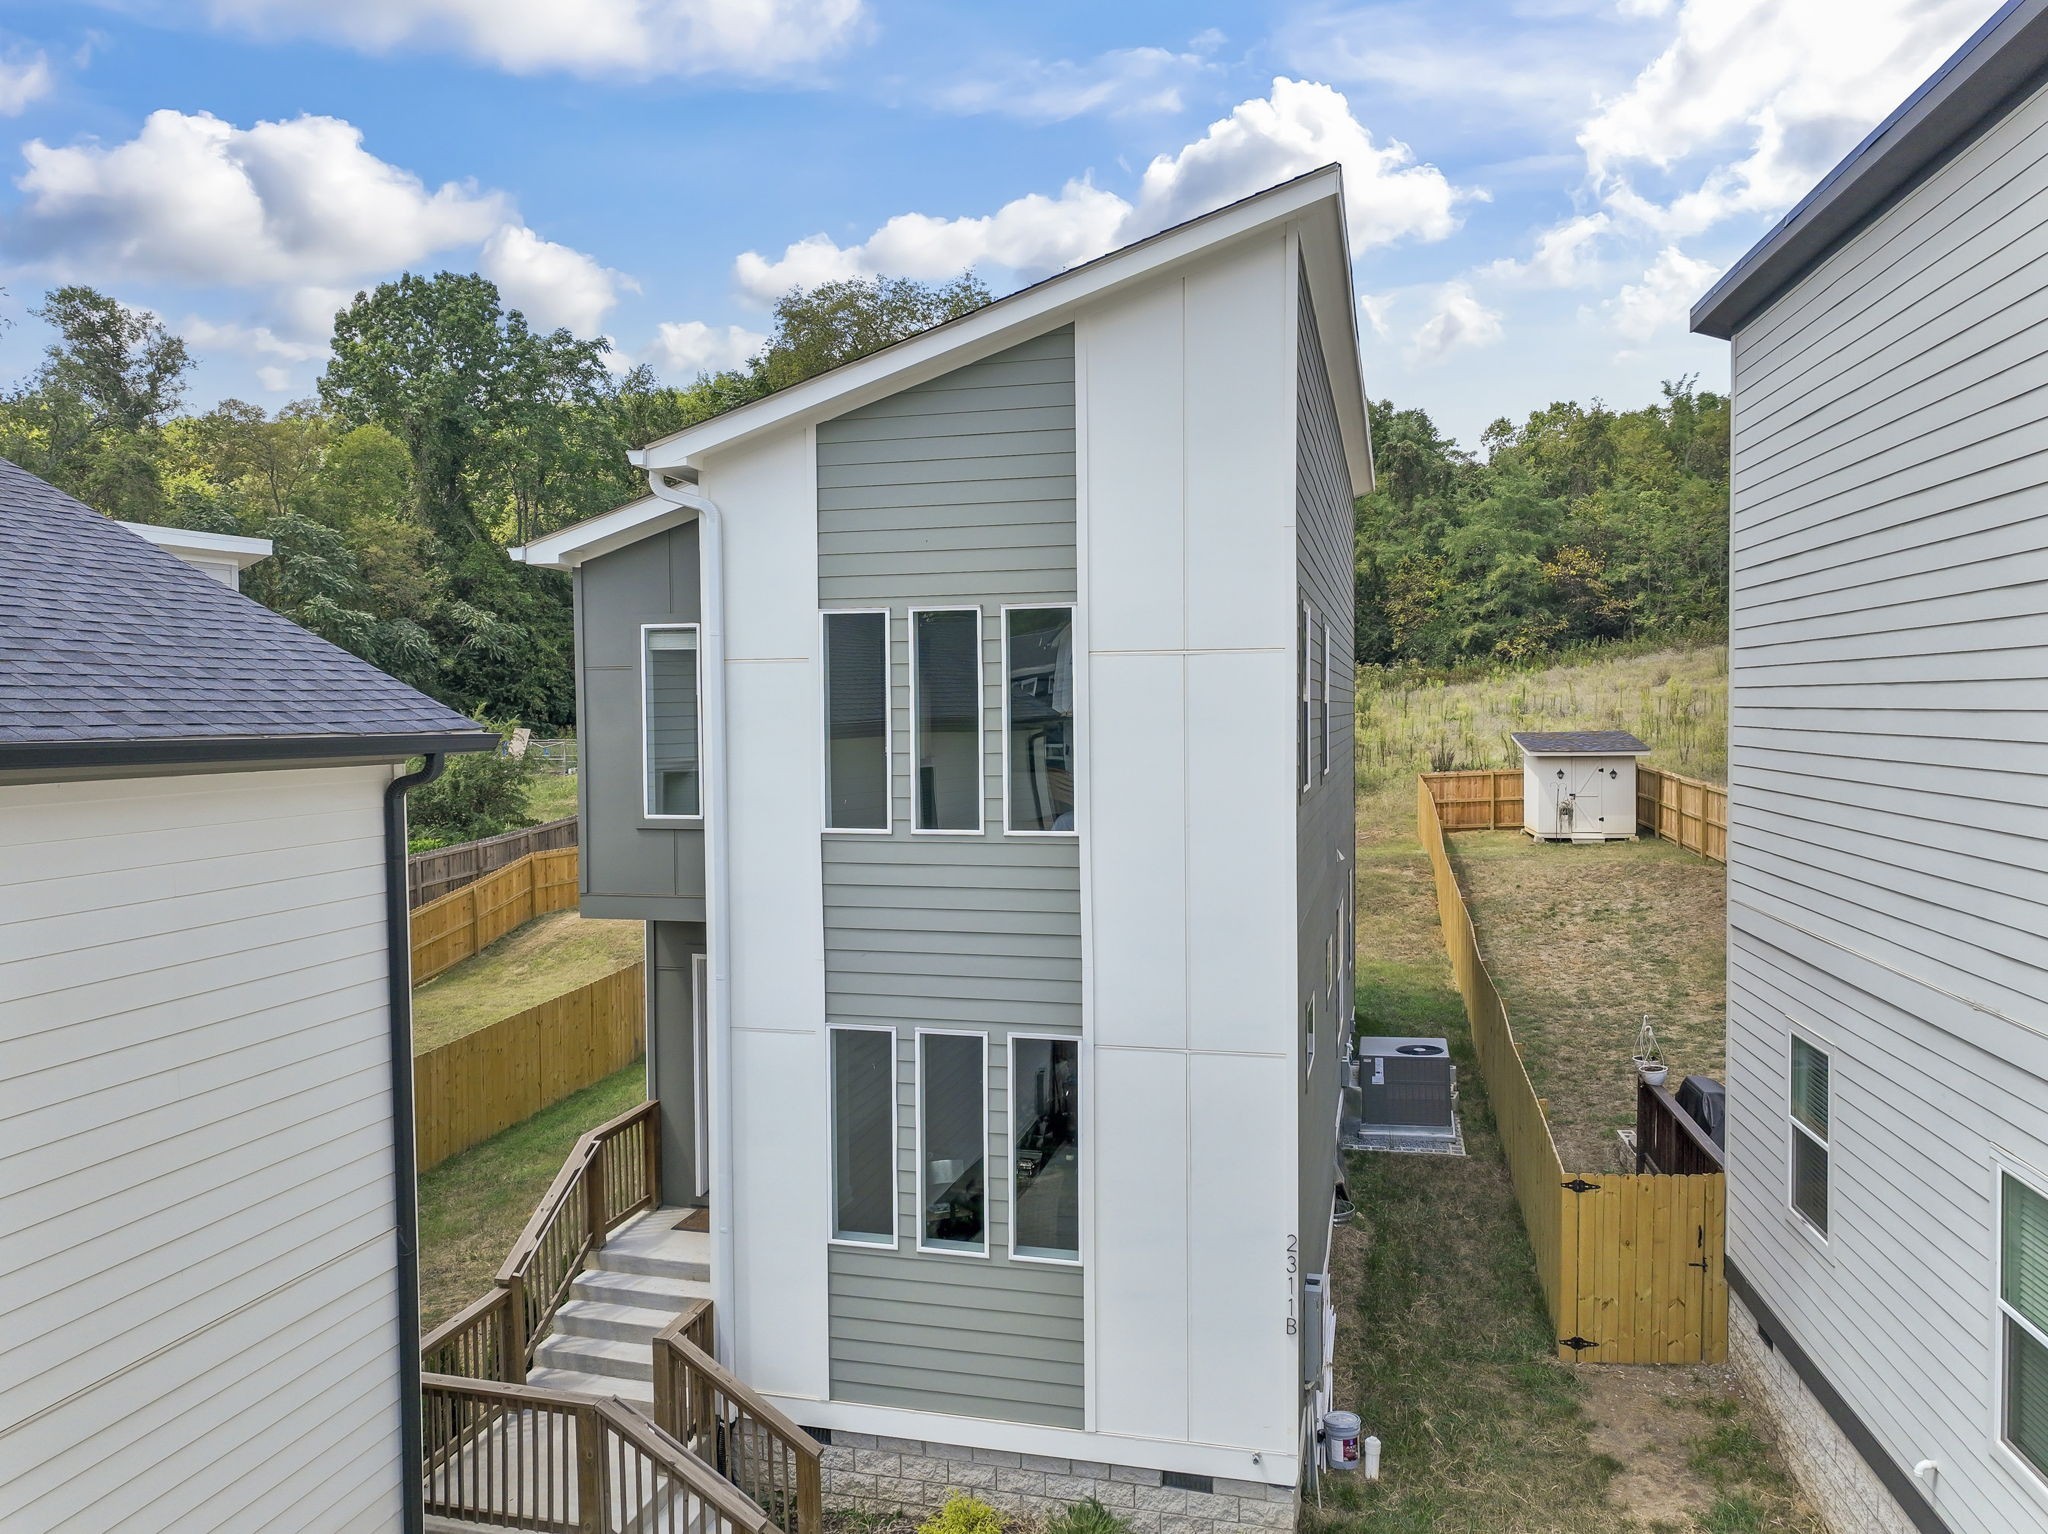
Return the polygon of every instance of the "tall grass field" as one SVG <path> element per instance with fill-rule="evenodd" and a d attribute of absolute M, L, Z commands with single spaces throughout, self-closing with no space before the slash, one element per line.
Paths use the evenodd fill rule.
<path fill-rule="evenodd" d="M 1360 792 L 1371 793 L 1425 771 L 1519 766 L 1512 731 L 1620 728 L 1636 734 L 1651 747 L 1650 764 L 1708 781 L 1725 782 L 1728 726 L 1726 646 L 1712 645 L 1636 653 L 1618 649 L 1583 651 L 1545 669 L 1496 671 L 1466 679 L 1439 679 L 1365 666 L 1358 671 L 1357 768 Z"/>

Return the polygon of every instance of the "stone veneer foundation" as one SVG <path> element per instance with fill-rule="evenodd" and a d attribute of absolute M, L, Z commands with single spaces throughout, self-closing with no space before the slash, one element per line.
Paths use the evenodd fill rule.
<path fill-rule="evenodd" d="M 1292 1530 L 1299 1506 L 1294 1487 L 1218 1478 L 1183 1476 L 1098 1462 L 1039 1456 L 834 1430 L 823 1452 L 823 1489 L 826 1505 L 896 1510 L 922 1517 L 934 1512 L 954 1493 L 969 1494 L 1008 1514 L 1039 1521 L 1091 1496 L 1128 1521 L 1137 1534 L 1230 1534 L 1237 1530 Z"/>
<path fill-rule="evenodd" d="M 1753 1396 L 1764 1403 L 1777 1425 L 1785 1455 L 1802 1490 L 1834 1534 L 1916 1534 L 1916 1526 L 1779 1350 L 1764 1346 L 1755 1317 L 1732 1292 L 1729 1297 L 1729 1361 Z"/>

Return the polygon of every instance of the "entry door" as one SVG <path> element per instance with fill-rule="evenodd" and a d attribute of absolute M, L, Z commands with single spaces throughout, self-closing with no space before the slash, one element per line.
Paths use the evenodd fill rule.
<path fill-rule="evenodd" d="M 708 964 L 705 954 L 692 955 L 691 980 L 691 1056 L 692 1066 L 693 1196 L 701 1200 L 708 1196 L 709 1181 L 708 1130 Z"/>
<path fill-rule="evenodd" d="M 1577 798 L 1576 813 L 1578 831 L 1604 833 L 1610 830 L 1604 818 L 1609 810 L 1617 807 L 1618 777 L 1610 762 L 1599 759 L 1573 761 L 1572 781 Z"/>

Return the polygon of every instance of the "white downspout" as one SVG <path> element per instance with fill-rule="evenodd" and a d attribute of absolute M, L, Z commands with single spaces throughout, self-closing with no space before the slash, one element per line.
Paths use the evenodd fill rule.
<path fill-rule="evenodd" d="M 649 492 L 666 504 L 696 512 L 699 530 L 700 614 L 703 690 L 702 772 L 704 792 L 708 998 L 707 1018 L 709 1134 L 712 1162 L 709 1184 L 714 1232 L 711 1279 L 716 1356 L 732 1366 L 736 1270 L 733 1239 L 733 1151 L 730 1054 L 731 1014 L 730 996 L 729 833 L 727 810 L 724 602 L 722 559 L 722 513 L 693 483 L 671 483 L 661 469 L 647 469 Z"/>

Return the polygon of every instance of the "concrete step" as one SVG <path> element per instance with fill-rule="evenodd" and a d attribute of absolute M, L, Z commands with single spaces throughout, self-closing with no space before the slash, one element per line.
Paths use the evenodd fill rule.
<path fill-rule="evenodd" d="M 666 1310 L 675 1315 L 693 1299 L 710 1299 L 709 1284 L 699 1280 L 633 1273 L 586 1270 L 574 1279 L 570 1299 Z"/>
<path fill-rule="evenodd" d="M 652 1381 L 652 1350 L 646 1342 L 623 1342 L 594 1337 L 567 1335 L 554 1331 L 543 1340 L 534 1352 L 535 1369 L 562 1369 L 620 1379 Z M 529 1370 L 529 1384 L 534 1382 L 534 1372 Z"/>
<path fill-rule="evenodd" d="M 652 1379 L 633 1379 L 589 1373 L 571 1369 L 537 1367 L 529 1372 L 527 1383 L 535 1387 L 595 1398 L 616 1397 L 651 1408 L 654 1396 Z"/>
<path fill-rule="evenodd" d="M 550 1336 L 594 1338 L 650 1346 L 658 1333 L 676 1319 L 675 1309 L 653 1308 L 572 1298 L 558 1309 L 551 1324 Z"/>
<path fill-rule="evenodd" d="M 660 1224 L 649 1224 L 650 1217 L 643 1217 L 607 1237 L 605 1245 L 588 1259 L 588 1267 L 601 1272 L 661 1277 L 708 1283 L 710 1276 L 710 1239 L 707 1233 L 682 1231 Z"/>

